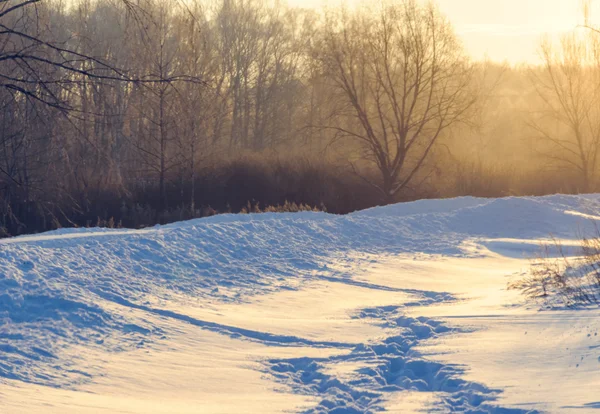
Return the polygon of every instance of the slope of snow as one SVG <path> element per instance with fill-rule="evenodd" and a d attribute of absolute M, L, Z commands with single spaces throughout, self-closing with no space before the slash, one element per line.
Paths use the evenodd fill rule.
<path fill-rule="evenodd" d="M 386 411 L 397 412 L 584 412 L 599 408 L 600 362 L 599 311 L 540 312 L 505 287 L 510 277 L 528 270 L 527 258 L 536 252 L 538 240 L 552 236 L 567 240 L 595 230 L 594 223 L 600 215 L 600 195 L 529 198 L 429 200 L 376 208 L 344 216 L 315 213 L 219 216 L 139 230 L 70 229 L 0 241 L 0 384 L 0 404 L 9 412 L 158 412 L 286 412 L 345 413 Z"/>

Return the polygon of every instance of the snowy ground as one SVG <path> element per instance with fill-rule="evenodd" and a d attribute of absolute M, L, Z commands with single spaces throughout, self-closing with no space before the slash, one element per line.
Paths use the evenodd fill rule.
<path fill-rule="evenodd" d="M 318 213 L 221 216 L 138 231 L 66 230 L 0 241 L 0 412 L 5 413 L 256 413 L 287 412 L 330 413 L 395 412 L 480 412 L 484 413 L 593 412 L 600 410 L 600 310 L 541 311 L 537 305 L 525 304 L 517 292 L 506 290 L 508 281 L 527 271 L 541 239 L 553 236 L 569 241 L 592 227 L 600 215 L 600 195 L 574 197 L 516 198 L 489 200 L 470 198 L 418 202 L 378 208 L 341 217 Z"/>

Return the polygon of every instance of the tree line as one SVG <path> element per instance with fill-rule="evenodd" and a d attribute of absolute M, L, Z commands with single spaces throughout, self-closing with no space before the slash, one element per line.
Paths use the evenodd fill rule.
<path fill-rule="evenodd" d="M 597 115 L 600 62 L 595 31 L 575 34 L 557 47 L 549 42 L 542 48 L 544 65 L 526 69 L 470 60 L 449 22 L 434 5 L 410 0 L 395 0 L 376 7 L 337 8 L 320 11 L 292 7 L 265 0 L 1 0 L 0 13 L 0 227 L 6 236 L 67 226 L 120 225 L 135 227 L 223 212 L 273 210 L 291 203 L 342 213 L 380 204 L 423 197 L 462 195 L 500 195 L 562 191 L 589 191 L 596 188 L 597 155 L 600 126 Z M 524 159 L 508 154 L 499 165 L 496 147 L 501 143 L 508 145 Z M 522 176 L 544 184 L 543 188 L 518 187 Z"/>

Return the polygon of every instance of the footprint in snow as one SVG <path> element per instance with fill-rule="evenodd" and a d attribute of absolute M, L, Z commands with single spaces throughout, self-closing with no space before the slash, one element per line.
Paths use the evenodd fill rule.
<path fill-rule="evenodd" d="M 34 269 L 35 267 L 34 263 L 31 261 L 23 261 L 19 267 L 23 272 L 28 272 Z"/>

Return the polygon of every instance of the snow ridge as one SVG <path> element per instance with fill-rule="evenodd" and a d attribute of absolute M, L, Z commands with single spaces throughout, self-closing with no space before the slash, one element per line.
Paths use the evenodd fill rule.
<path fill-rule="evenodd" d="M 531 198 L 427 200 L 372 209 L 345 216 L 316 213 L 245 215 L 225 215 L 136 231 L 128 230 L 71 229 L 0 241 L 0 378 L 59 387 L 72 387 L 93 378 L 97 370 L 86 366 L 85 358 L 70 351 L 75 346 L 114 352 L 143 348 L 170 335 L 146 320 L 131 317 L 124 309 L 177 320 L 227 336 L 279 346 L 302 346 L 352 349 L 349 360 L 373 360 L 374 371 L 360 371 L 357 379 L 345 384 L 320 369 L 325 360 L 269 360 L 271 374 L 301 392 L 322 395 L 322 402 L 314 412 L 338 412 L 352 401 L 356 413 L 380 408 L 381 393 L 396 389 L 445 392 L 448 396 L 444 402 L 449 410 L 476 410 L 492 402 L 496 392 L 460 379 L 460 369 L 427 362 L 410 352 L 415 343 L 441 335 L 449 328 L 432 320 L 407 320 L 396 313 L 382 312 L 385 324 L 400 333 L 375 345 L 316 340 L 213 323 L 172 309 L 173 304 L 206 307 L 227 303 L 249 303 L 264 295 L 286 290 L 298 290 L 317 280 L 337 281 L 366 289 L 389 289 L 353 279 L 364 255 L 394 255 L 405 253 L 424 255 L 469 256 L 460 244 L 474 238 L 544 238 L 550 233 L 563 238 L 575 238 L 579 229 L 590 228 L 590 221 L 600 216 L 600 195 Z M 423 297 L 422 306 L 451 298 L 440 293 L 411 291 Z M 329 266 L 332 262 L 349 264 L 347 271 Z"/>

